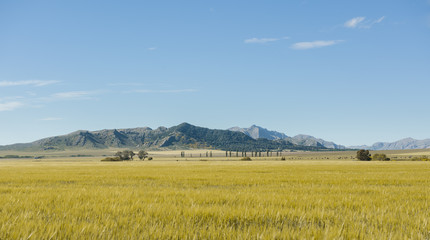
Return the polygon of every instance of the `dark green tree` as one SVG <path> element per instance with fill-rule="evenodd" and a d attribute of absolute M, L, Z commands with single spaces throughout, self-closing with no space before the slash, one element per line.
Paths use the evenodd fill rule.
<path fill-rule="evenodd" d="M 371 155 L 369 151 L 370 150 L 366 150 L 362 149 L 358 151 L 357 152 L 356 158 L 361 161 L 370 161 L 371 159 Z"/>
<path fill-rule="evenodd" d="M 128 151 L 128 152 L 130 160 L 133 160 L 133 157 L 136 155 L 133 151 L 129 150 Z"/>
<path fill-rule="evenodd" d="M 114 156 L 120 158 L 118 159 L 122 160 L 122 152 L 121 151 L 117 151 L 114 155 Z"/>
<path fill-rule="evenodd" d="M 116 152 L 115 155 L 120 160 L 124 161 L 125 160 L 132 160 L 134 155 L 135 155 L 133 151 L 129 150 L 125 150 L 121 152 L 121 151 Z"/>
<path fill-rule="evenodd" d="M 140 150 L 137 155 L 138 155 L 138 156 L 140 160 L 144 160 L 148 155 L 148 153 L 146 151 L 142 150 Z"/>

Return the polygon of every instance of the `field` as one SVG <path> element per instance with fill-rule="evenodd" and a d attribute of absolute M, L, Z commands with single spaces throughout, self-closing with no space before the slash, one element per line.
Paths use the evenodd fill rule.
<path fill-rule="evenodd" d="M 109 156 L 113 156 L 115 152 L 125 150 L 116 148 L 110 148 L 106 149 L 70 149 L 62 151 L 33 151 L 29 152 L 23 151 L 0 151 L 0 160 L 13 160 L 6 157 L 12 155 L 23 157 L 19 159 L 28 160 L 37 157 L 41 157 L 36 161 L 63 161 L 67 162 L 98 161 L 103 158 Z M 239 157 L 236 157 L 236 152 L 232 152 L 232 156 L 226 157 L 226 152 L 218 150 L 196 149 L 194 150 L 177 150 L 153 151 L 149 151 L 149 156 L 158 161 L 170 161 L 175 160 L 184 161 L 215 160 L 219 161 L 230 160 L 241 160 L 241 152 L 238 153 Z M 286 151 L 281 154 L 288 160 L 354 160 L 356 155 L 356 151 L 336 151 L 310 152 L 296 151 L 292 152 Z M 372 154 L 383 153 L 394 160 L 408 160 L 418 156 L 430 156 L 430 149 L 416 149 L 414 150 L 401 150 L 379 151 L 371 151 Z M 281 156 L 277 157 L 275 152 L 272 152 L 272 157 L 267 157 L 266 152 L 262 152 L 262 157 L 253 157 L 251 152 L 247 152 L 247 156 L 252 157 L 253 160 L 280 160 Z M 211 151 L 214 157 L 206 157 L 206 152 L 210 156 Z M 185 151 L 185 157 L 180 157 L 182 151 Z M 134 150 L 136 153 L 140 150 Z"/>
<path fill-rule="evenodd" d="M 103 162 L 86 159 L 78 162 L 76 158 L 35 162 L 31 160 L 0 160 L 0 239 L 190 239 L 322 239 L 430 239 L 430 162 L 391 161 L 387 162 L 361 162 L 350 160 L 311 160 L 318 158 L 347 158 L 348 154 L 324 155 L 302 153 L 301 158 L 308 160 L 260 161 L 174 161 L 173 157 L 158 161 Z"/>

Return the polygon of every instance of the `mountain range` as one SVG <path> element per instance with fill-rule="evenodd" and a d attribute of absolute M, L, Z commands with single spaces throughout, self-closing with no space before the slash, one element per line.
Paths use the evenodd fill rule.
<path fill-rule="evenodd" d="M 85 148 L 89 149 L 106 148 L 115 148 L 176 149 L 207 148 L 236 151 L 252 151 L 283 150 L 287 149 L 294 150 L 326 150 L 333 149 L 337 150 L 350 149 L 389 150 L 418 149 L 430 148 L 430 139 L 418 140 L 411 138 L 406 138 L 392 143 L 384 142 L 379 142 L 369 146 L 365 145 L 348 147 L 308 135 L 298 135 L 291 137 L 285 134 L 254 125 L 248 128 L 233 127 L 226 130 L 211 129 L 195 126 L 187 123 L 183 123 L 169 128 L 163 127 L 152 129 L 148 127 L 121 129 L 109 129 L 94 131 L 79 130 L 66 135 L 45 138 L 29 143 L 24 143 L 0 146 L 0 150 L 62 150 L 72 148 Z"/>
<path fill-rule="evenodd" d="M 430 139 L 418 140 L 411 138 L 407 138 L 403 139 L 393 142 L 378 142 L 370 146 L 365 145 L 355 146 L 350 146 L 346 147 L 342 145 L 336 144 L 332 142 L 326 141 L 322 139 L 307 135 L 300 134 L 293 137 L 290 137 L 283 133 L 278 132 L 269 130 L 255 125 L 250 126 L 252 127 L 247 128 L 233 127 L 228 130 L 242 132 L 251 137 L 255 139 L 264 138 L 272 140 L 281 139 L 285 140 L 297 145 L 310 146 L 314 146 L 316 147 L 321 146 L 330 149 L 357 149 L 380 150 L 394 150 L 417 149 L 423 149 L 430 148 Z"/>
<path fill-rule="evenodd" d="M 240 151 L 250 151 L 283 150 L 287 149 L 298 150 L 321 150 L 326 148 L 320 145 L 310 146 L 293 143 L 283 139 L 278 139 L 272 140 L 264 138 L 255 139 L 243 133 L 234 131 L 210 129 L 196 126 L 186 123 L 181 124 L 170 128 L 160 127 L 154 130 L 148 127 L 140 128 L 120 129 L 93 131 L 80 130 L 66 135 L 51 137 L 46 138 L 29 143 L 0 146 L 0 150 L 61 150 L 73 148 L 107 148 L 111 147 L 118 148 L 133 148 L 158 149 L 163 148 L 176 149 L 199 148 L 210 148 L 223 150 Z"/>
<path fill-rule="evenodd" d="M 407 138 L 392 142 L 378 142 L 370 146 L 365 145 L 357 146 L 351 146 L 348 148 L 357 149 L 380 150 L 394 150 L 415 149 L 423 149 L 430 148 L 430 139 L 418 140 L 411 138 Z"/>
<path fill-rule="evenodd" d="M 250 126 L 252 127 L 247 128 L 233 127 L 227 130 L 241 132 L 255 139 L 263 138 L 271 140 L 276 140 L 281 139 L 292 143 L 298 145 L 306 146 L 321 147 L 332 149 L 346 149 L 346 146 L 336 144 L 332 142 L 326 141 L 322 139 L 307 135 L 300 134 L 293 137 L 290 137 L 283 133 L 278 132 L 269 130 L 255 125 Z"/>

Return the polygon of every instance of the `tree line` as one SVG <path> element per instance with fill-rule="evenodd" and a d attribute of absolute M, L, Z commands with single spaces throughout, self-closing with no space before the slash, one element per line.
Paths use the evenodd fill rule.
<path fill-rule="evenodd" d="M 389 161 L 392 160 L 385 155 L 387 154 L 374 154 L 373 158 L 368 149 L 366 150 L 362 149 L 358 151 L 357 152 L 356 158 L 361 161 L 369 161 L 373 160 L 380 161 Z"/>
<path fill-rule="evenodd" d="M 123 151 L 119 151 L 114 154 L 114 157 L 107 157 L 101 161 L 132 161 L 136 155 L 132 150 L 125 150 Z M 149 159 L 147 160 L 152 160 L 152 157 L 148 157 L 148 153 L 146 151 L 142 150 L 141 150 L 137 153 L 137 157 L 142 161 L 143 161 L 147 158 Z"/>

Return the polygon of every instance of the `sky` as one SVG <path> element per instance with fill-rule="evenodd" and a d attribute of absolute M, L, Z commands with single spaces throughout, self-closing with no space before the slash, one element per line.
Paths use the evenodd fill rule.
<path fill-rule="evenodd" d="M 34 141 L 41 138 L 65 134 L 78 130 L 116 129 L 120 128 L 172 126 L 185 122 L 199 126 L 217 129 L 226 129 L 233 126 L 248 127 L 254 124 L 290 135 L 307 134 L 348 146 L 374 143 L 380 141 L 393 141 L 408 137 L 419 139 L 430 138 L 430 0 L 413 0 L 313 1 L 309 0 L 285 1 L 96 1 L 24 1 L 2 0 L 0 4 L 0 145 Z"/>

